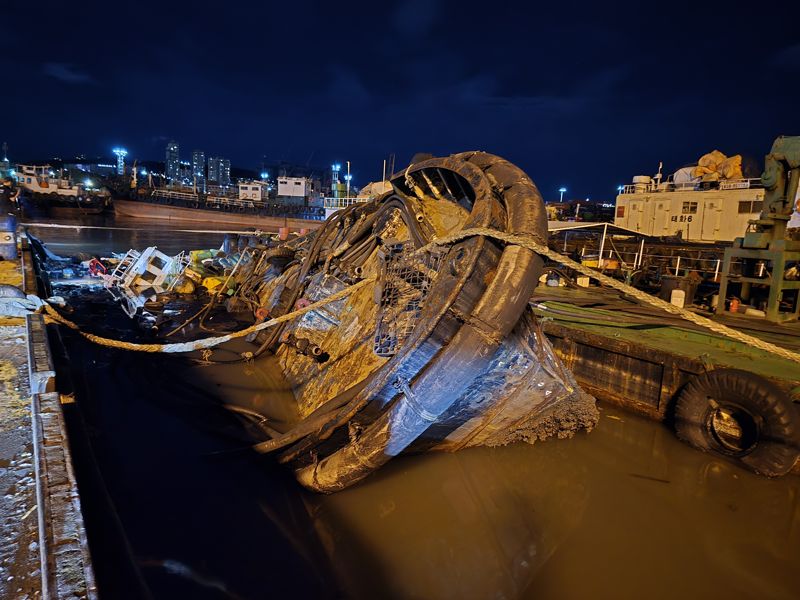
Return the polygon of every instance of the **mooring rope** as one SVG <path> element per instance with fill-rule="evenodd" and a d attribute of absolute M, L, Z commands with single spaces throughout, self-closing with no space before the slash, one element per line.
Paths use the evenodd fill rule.
<path fill-rule="evenodd" d="M 660 299 L 579 263 L 551 249 L 546 245 L 535 240 L 532 236 L 507 233 L 484 227 L 472 227 L 434 240 L 415 252 L 422 253 L 439 246 L 447 246 L 472 237 L 481 236 L 509 244 L 524 247 L 540 255 L 565 265 L 610 287 L 626 294 L 640 301 L 675 315 L 718 334 L 778 356 L 796 363 L 800 363 L 800 354 L 791 351 L 729 327 Z M 181 353 L 210 348 L 291 320 L 348 296 L 367 284 L 374 282 L 376 278 L 368 278 L 307 306 L 283 315 L 230 334 L 187 342 L 166 344 L 146 344 L 127 342 L 106 338 L 82 331 L 79 326 L 65 318 L 49 305 L 45 304 L 46 313 L 52 320 L 77 331 L 85 338 L 100 345 L 133 351 L 150 352 Z"/>
<path fill-rule="evenodd" d="M 800 354 L 729 327 L 693 312 L 682 308 L 660 299 L 577 262 L 551 249 L 547 245 L 537 242 L 532 236 L 507 233 L 484 227 L 473 227 L 434 240 L 417 252 L 425 251 L 434 246 L 446 246 L 471 237 L 481 236 L 497 240 L 507 244 L 518 245 L 569 267 L 600 282 L 607 286 L 620 291 L 640 301 L 675 315 L 721 335 L 800 364 Z"/>
<path fill-rule="evenodd" d="M 97 344 L 109 347 L 134 351 L 156 353 L 160 352 L 169 353 L 182 353 L 211 348 L 227 342 L 274 326 L 294 319 L 304 314 L 346 297 L 366 285 L 375 282 L 376 278 L 368 278 L 358 282 L 323 299 L 283 315 L 226 335 L 211 337 L 193 341 L 165 344 L 147 344 L 128 342 L 106 338 L 82 331 L 79 326 L 64 317 L 48 304 L 43 305 L 48 317 L 53 321 L 77 331 L 85 338 Z"/>

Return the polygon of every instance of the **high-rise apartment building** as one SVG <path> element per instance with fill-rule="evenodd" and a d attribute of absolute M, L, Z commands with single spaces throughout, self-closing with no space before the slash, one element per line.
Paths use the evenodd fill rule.
<path fill-rule="evenodd" d="M 205 164 L 205 155 L 203 151 L 197 150 L 192 151 L 192 173 L 195 184 L 200 191 L 205 192 L 206 185 Z"/>
<path fill-rule="evenodd" d="M 167 146 L 166 149 L 165 170 L 167 179 L 171 182 L 177 182 L 180 178 L 180 168 L 179 147 L 178 143 L 174 141 L 170 141 Z"/>
<path fill-rule="evenodd" d="M 217 157 L 210 157 L 208 163 L 208 179 L 220 186 L 228 186 L 231 184 L 230 173 L 230 160 Z"/>

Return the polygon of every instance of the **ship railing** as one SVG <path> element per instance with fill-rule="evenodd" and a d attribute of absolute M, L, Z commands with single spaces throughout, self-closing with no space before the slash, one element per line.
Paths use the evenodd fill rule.
<path fill-rule="evenodd" d="M 338 210 L 346 208 L 354 204 L 370 202 L 371 198 L 363 197 L 323 197 L 323 207 L 327 210 Z"/>
<path fill-rule="evenodd" d="M 191 201 L 197 201 L 198 197 L 197 194 L 160 188 L 155 190 L 151 193 L 151 197 L 158 198 L 158 197 L 163 198 L 177 199 Z"/>
<path fill-rule="evenodd" d="M 670 181 L 662 183 L 658 185 L 654 183 L 644 183 L 628 184 L 622 187 L 620 191 L 620 195 L 632 194 L 657 193 L 684 191 L 700 191 L 716 189 L 724 190 L 739 189 L 761 188 L 763 185 L 760 178 L 741 178 L 707 182 L 687 182 L 675 183 Z"/>
<path fill-rule="evenodd" d="M 206 199 L 206 206 L 226 208 L 231 207 L 248 208 L 252 209 L 263 208 L 265 204 L 263 200 L 244 199 L 214 196 L 208 196 Z"/>
<path fill-rule="evenodd" d="M 128 273 L 133 266 L 139 259 L 142 255 L 136 250 L 130 249 L 117 265 L 105 282 L 105 287 L 112 287 L 120 284 L 126 277 Z"/>

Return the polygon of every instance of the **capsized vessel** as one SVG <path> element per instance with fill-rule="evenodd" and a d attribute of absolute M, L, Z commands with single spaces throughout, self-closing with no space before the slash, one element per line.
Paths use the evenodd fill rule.
<path fill-rule="evenodd" d="M 229 310 L 252 310 L 257 318 L 273 318 L 324 299 L 363 280 L 373 280 L 347 296 L 280 325 L 258 332 L 249 359 L 271 350 L 292 388 L 301 420 L 282 431 L 271 430 L 271 438 L 255 447 L 262 452 L 280 451 L 280 460 L 291 465 L 302 485 L 319 492 L 337 491 L 358 481 L 404 450 L 447 450 L 564 435 L 593 427 L 598 417 L 593 398 L 582 392 L 536 325 L 527 303 L 542 271 L 542 259 L 531 250 L 474 235 L 445 247 L 430 242 L 467 228 L 485 228 L 529 236 L 546 244 L 547 226 L 543 202 L 534 184 L 519 168 L 492 154 L 470 152 L 416 162 L 391 180 L 392 190 L 369 202 L 348 207 L 332 216 L 317 231 L 271 248 L 251 239 L 230 279 L 235 282 L 226 304 Z"/>

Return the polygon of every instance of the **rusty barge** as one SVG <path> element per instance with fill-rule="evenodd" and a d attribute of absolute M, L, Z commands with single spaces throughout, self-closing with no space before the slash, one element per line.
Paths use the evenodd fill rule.
<path fill-rule="evenodd" d="M 171 200 L 169 204 L 164 201 L 152 201 L 115 198 L 113 204 L 115 214 L 127 217 L 172 221 L 221 224 L 258 229 L 265 231 L 276 232 L 282 227 L 294 232 L 316 229 L 324 222 L 318 218 L 303 218 L 302 214 L 292 216 L 282 211 L 276 210 L 269 213 L 253 209 L 233 210 L 201 208 Z"/>

